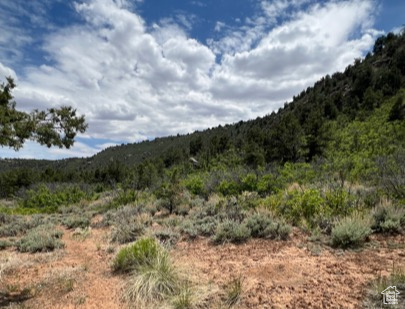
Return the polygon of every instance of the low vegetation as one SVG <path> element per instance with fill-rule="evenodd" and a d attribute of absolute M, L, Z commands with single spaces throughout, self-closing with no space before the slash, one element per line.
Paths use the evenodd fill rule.
<path fill-rule="evenodd" d="M 65 246 L 60 239 L 64 233 L 59 230 L 54 226 L 48 225 L 41 225 L 31 230 L 16 243 L 17 249 L 21 252 L 28 252 L 32 253 L 39 252 L 45 252 L 52 251 L 56 249 L 62 248 Z"/>
<path fill-rule="evenodd" d="M 337 247 L 345 248 L 352 247 L 357 247 L 363 244 L 372 231 L 371 228 L 371 221 L 369 217 L 365 217 L 358 214 L 349 217 L 345 217 L 338 221 L 335 226 L 332 230 L 331 235 L 331 240 L 333 245 Z"/>

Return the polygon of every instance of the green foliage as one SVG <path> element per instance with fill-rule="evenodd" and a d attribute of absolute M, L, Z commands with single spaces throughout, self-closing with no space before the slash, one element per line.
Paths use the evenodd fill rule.
<path fill-rule="evenodd" d="M 257 185 L 257 189 L 258 193 L 262 195 L 275 193 L 279 191 L 280 187 L 281 187 L 280 180 L 276 178 L 273 174 L 268 174 L 264 175 L 258 180 Z"/>
<path fill-rule="evenodd" d="M 351 247 L 357 247 L 363 244 L 366 239 L 372 232 L 370 218 L 362 216 L 359 214 L 355 214 L 344 218 L 337 222 L 331 233 L 331 237 L 332 245 L 336 247 L 346 248 Z"/>
<path fill-rule="evenodd" d="M 222 193 L 225 196 L 232 196 L 230 195 L 237 196 L 240 191 L 240 189 L 239 184 L 234 181 L 230 180 L 230 181 L 225 180 L 221 182 L 218 187 L 218 192 Z"/>
<path fill-rule="evenodd" d="M 239 223 L 235 221 L 227 219 L 218 225 L 215 234 L 213 238 L 214 243 L 218 244 L 222 244 L 227 242 L 238 243 L 242 243 L 246 241 L 251 237 L 251 233 L 248 227 L 244 224 Z"/>
<path fill-rule="evenodd" d="M 204 182 L 202 176 L 198 174 L 196 174 L 188 177 L 185 181 L 185 187 L 192 193 L 196 195 L 202 195 L 204 192 Z"/>
<path fill-rule="evenodd" d="M 395 153 L 389 156 L 380 157 L 377 161 L 379 176 L 378 182 L 385 192 L 390 196 L 400 199 L 405 199 L 405 152 L 402 148 L 402 150 Z"/>
<path fill-rule="evenodd" d="M 120 206 L 124 206 L 129 204 L 135 202 L 137 198 L 137 192 L 134 190 L 119 190 L 117 196 L 111 201 L 109 206 L 113 208 L 116 208 Z"/>
<path fill-rule="evenodd" d="M 68 205 L 77 203 L 85 199 L 91 199 L 92 196 L 81 190 L 77 185 L 69 186 L 58 188 L 54 191 L 51 191 L 47 186 L 42 184 L 35 189 L 28 190 L 25 196 L 21 202 L 21 206 L 25 208 L 34 209 L 41 209 L 52 212 L 57 210 L 58 207 L 62 205 Z"/>
<path fill-rule="evenodd" d="M 31 230 L 23 237 L 16 243 L 17 249 L 21 252 L 29 252 L 33 253 L 38 252 L 45 252 L 52 251 L 55 249 L 63 248 L 64 246 L 60 239 L 64 233 L 55 228 L 55 226 L 49 225 L 41 225 Z"/>
<path fill-rule="evenodd" d="M 318 218 L 323 215 L 327 214 L 329 212 L 325 206 L 325 202 L 321 195 L 319 191 L 315 189 L 308 189 L 303 192 L 295 190 L 288 192 L 287 198 L 284 203 L 278 211 L 288 220 L 294 224 L 300 223 L 301 219 L 305 219 L 308 224 L 312 227 L 316 224 Z"/>
<path fill-rule="evenodd" d="M 76 110 L 71 107 L 52 108 L 45 111 L 41 111 L 35 110 L 30 114 L 16 110 L 11 92 L 16 86 L 12 78 L 7 77 L 7 84 L 0 84 L 0 121 L 1 125 L 0 134 L 0 146 L 12 147 L 17 150 L 23 146 L 24 142 L 28 139 L 34 140 L 41 144 L 49 147 L 54 146 L 70 148 L 74 143 L 74 138 L 78 132 L 84 133 L 87 127 L 84 116 L 76 117 Z"/>
<path fill-rule="evenodd" d="M 405 118 L 405 107 L 404 98 L 402 97 L 398 97 L 391 109 L 389 115 L 388 114 L 388 119 L 389 121 L 400 120 L 404 120 Z"/>
<path fill-rule="evenodd" d="M 353 198 L 345 189 L 340 187 L 341 188 L 333 188 L 327 191 L 325 195 L 325 204 L 329 209 L 332 215 L 348 215 L 354 210 L 352 206 Z"/>
<path fill-rule="evenodd" d="M 155 263 L 162 248 L 153 238 L 141 238 L 133 244 L 123 248 L 119 251 L 113 262 L 113 270 L 116 272 L 128 272 L 140 269 L 140 268 L 149 266 Z"/>
<path fill-rule="evenodd" d="M 243 192 L 244 191 L 248 191 L 250 192 L 257 191 L 257 185 L 258 187 L 257 181 L 257 177 L 255 174 L 251 173 L 249 173 L 243 178 L 241 182 Z"/>
<path fill-rule="evenodd" d="M 279 168 L 279 172 L 282 179 L 282 183 L 288 183 L 297 182 L 301 186 L 305 184 L 313 182 L 316 178 L 316 174 L 314 170 L 312 165 L 308 163 L 294 163 L 287 162 L 283 166 Z"/>

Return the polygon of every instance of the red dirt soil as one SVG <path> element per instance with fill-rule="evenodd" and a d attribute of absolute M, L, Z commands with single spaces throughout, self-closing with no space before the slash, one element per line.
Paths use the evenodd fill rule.
<path fill-rule="evenodd" d="M 183 269 L 189 270 L 198 275 L 201 285 L 212 284 L 219 287 L 223 292 L 223 287 L 232 279 L 239 276 L 243 277 L 243 293 L 238 308 L 363 308 L 362 303 L 368 283 L 379 275 L 386 275 L 391 272 L 394 264 L 398 267 L 405 266 L 405 238 L 401 236 L 377 239 L 373 238 L 366 248 L 358 251 L 349 251 L 335 250 L 323 245 L 315 245 L 307 241 L 307 237 L 295 230 L 289 241 L 251 240 L 247 244 L 235 245 L 229 244 L 214 246 L 206 239 L 198 239 L 192 242 L 182 241 L 171 251 L 173 259 Z M 22 264 L 11 273 L 7 273 L 2 284 L 19 288 L 30 287 L 33 292 L 33 297 L 23 303 L 25 308 L 90 308 L 105 309 L 125 308 L 126 304 L 121 301 L 122 288 L 126 279 L 112 274 L 110 264 L 115 254 L 107 253 L 109 229 L 93 229 L 88 237 L 83 240 L 73 238 L 73 232 L 66 230 L 62 240 L 65 244 L 65 249 L 49 254 L 25 254 L 15 253 L 10 250 L 2 253 L 15 255 L 30 264 Z"/>
<path fill-rule="evenodd" d="M 291 241 L 283 242 L 264 240 L 253 240 L 241 245 L 233 245 L 213 246 L 208 244 L 206 240 L 179 243 L 175 252 L 176 260 L 182 264 L 201 273 L 204 280 L 213 280 L 218 286 L 223 286 L 232 279 L 241 276 L 243 280 L 243 294 L 239 308 L 363 308 L 362 304 L 368 283 L 379 275 L 389 275 L 395 262 L 396 267 L 405 266 L 405 238 L 399 236 L 389 240 L 403 249 L 387 249 L 387 241 L 375 242 L 380 248 L 368 248 L 358 252 L 348 251 L 339 251 L 324 247 L 321 253 L 314 254 L 299 242 L 302 236 L 294 235 Z"/>

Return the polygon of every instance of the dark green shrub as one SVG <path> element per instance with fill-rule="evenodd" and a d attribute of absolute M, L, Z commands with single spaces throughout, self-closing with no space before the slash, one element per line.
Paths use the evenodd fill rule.
<path fill-rule="evenodd" d="M 243 178 L 241 182 L 243 192 L 244 191 L 248 191 L 250 192 L 257 191 L 257 185 L 258 185 L 257 181 L 257 177 L 255 174 L 251 173 L 249 173 Z"/>
<path fill-rule="evenodd" d="M 278 211 L 293 224 L 299 224 L 303 218 L 312 227 L 316 225 L 318 219 L 324 215 L 327 211 L 327 207 L 325 207 L 325 202 L 321 195 L 319 191 L 314 189 L 309 189 L 302 192 L 295 190 L 288 193 L 287 199 L 282 206 Z"/>
<path fill-rule="evenodd" d="M 124 206 L 134 202 L 137 200 L 138 195 L 136 191 L 134 190 L 120 190 L 119 192 L 118 190 L 118 195 L 111 201 L 110 206 L 116 208 L 120 206 Z"/>
<path fill-rule="evenodd" d="M 188 177 L 185 181 L 185 187 L 192 193 L 196 195 L 203 195 L 204 193 L 204 182 L 201 176 L 199 175 L 195 175 Z"/>
<path fill-rule="evenodd" d="M 56 188 L 53 192 L 45 185 L 41 185 L 34 189 L 28 190 L 21 204 L 22 207 L 27 208 L 41 209 L 46 209 L 51 212 L 57 210 L 58 206 L 64 205 L 68 205 L 77 203 L 84 199 L 91 199 L 92 195 L 87 193 L 82 190 L 77 186 L 67 186 L 60 188 Z"/>
<path fill-rule="evenodd" d="M 330 209 L 331 214 L 338 216 L 347 216 L 353 211 L 354 197 L 349 194 L 345 189 L 339 188 L 334 188 L 326 192 L 324 204 Z"/>
<path fill-rule="evenodd" d="M 225 180 L 221 182 L 218 187 L 218 191 L 224 195 L 224 196 L 228 196 L 232 195 L 235 196 L 239 194 L 240 193 L 240 189 L 238 184 L 234 181 L 227 181 Z"/>
<path fill-rule="evenodd" d="M 257 184 L 257 190 L 259 194 L 263 195 L 270 194 L 278 192 L 281 188 L 280 180 L 277 180 L 275 176 L 271 174 L 267 174 L 267 175 L 262 176 L 259 180 Z"/>
<path fill-rule="evenodd" d="M 53 226 L 49 225 L 43 225 L 35 228 L 31 230 L 22 238 L 16 243 L 17 249 L 21 252 L 29 252 L 33 253 L 38 252 L 45 252 L 52 251 L 55 249 L 63 248 L 64 246 L 60 239 L 64 233 L 62 231 L 58 230 Z"/>
<path fill-rule="evenodd" d="M 113 270 L 117 272 L 129 272 L 146 266 L 153 265 L 153 264 L 157 258 L 159 253 L 163 248 L 157 243 L 155 239 L 151 238 L 143 238 L 138 240 L 133 244 L 123 248 L 119 251 L 113 262 Z"/>
<path fill-rule="evenodd" d="M 235 221 L 231 220 L 225 220 L 217 226 L 215 234 L 213 238 L 214 243 L 219 244 L 228 242 L 237 243 L 242 243 L 246 241 L 251 237 L 251 233 L 249 229 L 245 224 L 241 224 Z"/>
<path fill-rule="evenodd" d="M 355 214 L 344 218 L 337 222 L 331 233 L 331 239 L 333 246 L 338 247 L 344 248 L 353 247 L 357 247 L 363 244 L 372 231 L 371 228 L 371 223 L 369 218 L 360 216 L 359 214 Z"/>

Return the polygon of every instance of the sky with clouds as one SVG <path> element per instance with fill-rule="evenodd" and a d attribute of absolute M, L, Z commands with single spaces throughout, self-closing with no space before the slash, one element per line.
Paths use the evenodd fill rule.
<path fill-rule="evenodd" d="M 170 0 L 1 0 L 0 5 L 0 79 L 9 76 L 15 77 L 18 86 L 14 92 L 18 108 L 27 111 L 69 104 L 86 116 L 89 126 L 88 131 L 80 136 L 71 150 L 42 147 L 30 141 L 19 152 L 6 148 L 0 148 L 0 157 L 46 158 L 53 159 L 76 156 L 90 156 L 111 145 L 136 142 L 162 136 L 181 134 L 229 123 L 255 118 L 272 112 L 324 75 L 340 71 L 370 50 L 379 35 L 400 29 L 404 23 L 405 2 L 394 0 L 334 0 L 324 1 L 302 0 L 201 0 L 188 1 Z"/>

